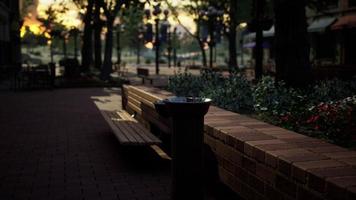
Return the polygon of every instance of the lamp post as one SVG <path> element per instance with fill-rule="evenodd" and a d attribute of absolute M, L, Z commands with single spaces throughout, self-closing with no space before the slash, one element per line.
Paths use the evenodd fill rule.
<path fill-rule="evenodd" d="M 208 23 L 209 38 L 208 43 L 210 54 L 210 58 L 209 65 L 211 69 L 213 66 L 213 54 L 214 56 L 213 48 L 214 48 L 216 44 L 215 37 L 215 32 L 218 31 L 216 27 L 217 27 L 217 23 L 219 19 L 223 16 L 224 13 L 223 10 L 219 10 L 213 6 L 210 6 L 207 10 L 203 10 L 201 11 L 201 15 L 207 17 Z"/>
<path fill-rule="evenodd" d="M 168 68 L 172 67 L 171 66 L 171 61 L 172 45 L 172 32 L 170 30 L 170 26 L 168 23 L 168 42 L 167 40 L 168 44 L 167 50 L 168 52 L 167 51 L 168 55 Z"/>
<path fill-rule="evenodd" d="M 157 76 L 159 73 L 159 65 L 160 47 L 161 43 L 160 42 L 160 26 L 159 28 L 160 23 L 160 19 L 162 11 L 160 7 L 160 3 L 155 4 L 153 7 L 152 15 L 155 16 L 154 22 L 155 20 L 155 37 L 154 42 L 156 57 L 155 59 L 156 71 Z M 168 10 L 164 10 L 163 14 L 164 14 L 165 17 L 164 20 L 167 21 L 169 12 Z M 146 13 L 146 17 L 149 19 L 151 15 L 151 11 L 150 10 L 146 10 L 145 13 Z"/>
<path fill-rule="evenodd" d="M 174 67 L 178 66 L 177 65 L 177 28 L 175 27 L 173 31 L 173 44 L 174 42 L 173 49 L 173 59 Z M 171 39 L 171 43 L 172 45 L 172 41 Z"/>
<path fill-rule="evenodd" d="M 117 42 L 116 46 L 117 52 L 117 64 L 120 65 L 121 65 L 122 60 L 121 59 L 121 42 L 120 37 L 121 39 L 121 33 L 124 29 L 124 25 L 123 25 L 120 23 L 119 23 L 116 28 L 116 35 L 117 39 L 116 37 L 117 41 L 115 42 Z"/>

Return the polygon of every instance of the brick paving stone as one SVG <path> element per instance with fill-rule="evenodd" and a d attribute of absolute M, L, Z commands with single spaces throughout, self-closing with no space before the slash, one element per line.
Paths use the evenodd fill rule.
<path fill-rule="evenodd" d="M 107 200 L 111 199 L 122 200 L 128 199 L 142 200 L 151 200 L 170 199 L 170 162 L 159 157 L 149 148 L 145 147 L 123 148 L 118 142 L 93 102 L 94 99 L 105 101 L 109 99 L 118 102 L 111 109 L 120 109 L 121 98 L 117 89 L 87 88 L 89 89 L 68 89 L 47 91 L 11 92 L 0 93 L 0 200 L 15 199 L 29 199 L 34 200 L 47 199 L 71 199 L 75 200 L 100 199 Z M 227 196 L 223 192 L 221 196 L 208 199 L 236 199 L 233 195 Z"/>
<path fill-rule="evenodd" d="M 121 147 L 111 132 L 111 130 L 98 111 L 91 97 L 96 96 L 111 96 L 102 89 L 65 89 L 67 90 L 43 91 L 36 91 L 17 93 L 8 92 L 0 94 L 0 176 L 0 199 L 116 199 L 120 196 L 126 196 L 122 199 L 146 199 L 154 194 L 168 200 L 170 192 L 170 167 L 168 161 L 161 160 L 149 148 L 133 149 L 128 149 Z M 120 96 L 116 95 L 119 109 Z M 168 184 L 162 186 L 162 182 Z"/>

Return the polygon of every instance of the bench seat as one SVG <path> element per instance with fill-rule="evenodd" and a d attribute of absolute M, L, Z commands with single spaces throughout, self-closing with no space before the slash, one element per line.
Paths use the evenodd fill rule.
<path fill-rule="evenodd" d="M 163 142 L 144 127 L 144 126 L 137 121 L 126 112 L 122 110 L 116 111 L 107 111 L 101 110 L 101 113 L 110 126 L 121 145 L 131 146 L 135 146 L 154 145 L 162 143 Z"/>

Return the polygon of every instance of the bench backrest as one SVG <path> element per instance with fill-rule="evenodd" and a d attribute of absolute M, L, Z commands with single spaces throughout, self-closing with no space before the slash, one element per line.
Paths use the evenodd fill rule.
<path fill-rule="evenodd" d="M 140 87 L 136 87 L 125 85 L 122 88 L 122 106 L 124 110 L 131 114 L 134 114 L 136 119 L 143 124 L 148 128 L 152 129 L 152 125 L 158 128 L 163 132 L 170 133 L 170 129 L 169 120 L 161 117 L 156 111 L 153 103 L 161 99 L 161 97 L 154 95 L 150 93 L 146 92 L 146 88 L 142 90 Z"/>
<path fill-rule="evenodd" d="M 140 76 L 149 76 L 149 70 L 144 68 L 137 68 L 137 75 Z"/>

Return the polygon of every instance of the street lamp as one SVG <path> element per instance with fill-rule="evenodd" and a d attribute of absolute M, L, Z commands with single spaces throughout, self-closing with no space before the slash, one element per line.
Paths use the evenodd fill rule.
<path fill-rule="evenodd" d="M 222 31 L 217 28 L 217 26 L 219 21 L 221 17 L 223 17 L 224 12 L 223 10 L 219 10 L 213 6 L 209 6 L 208 9 L 204 10 L 202 10 L 200 14 L 202 18 L 203 16 L 207 17 L 208 21 L 208 25 L 209 37 L 208 44 L 210 52 L 210 61 L 209 65 L 211 69 L 213 66 L 213 48 L 214 48 L 216 44 L 216 40 L 215 35 L 216 31 Z"/>
<path fill-rule="evenodd" d="M 160 29 L 159 27 L 160 23 L 160 19 L 162 12 L 161 8 L 160 7 L 160 3 L 159 3 L 155 5 L 154 4 L 152 13 L 155 17 L 154 22 L 155 20 L 155 36 L 154 43 L 156 55 L 156 62 L 155 60 L 156 66 L 156 73 L 158 76 L 159 72 L 159 65 L 160 47 L 160 39 L 161 41 L 160 34 Z M 168 19 L 169 11 L 168 10 L 164 10 L 163 15 L 164 13 L 164 20 L 166 23 Z M 146 17 L 149 19 L 151 16 L 151 12 L 148 8 L 147 10 L 145 10 Z M 166 24 L 165 22 L 163 25 L 162 23 L 161 31 L 167 30 Z M 167 36 L 163 34 L 161 36 L 165 37 Z"/>

